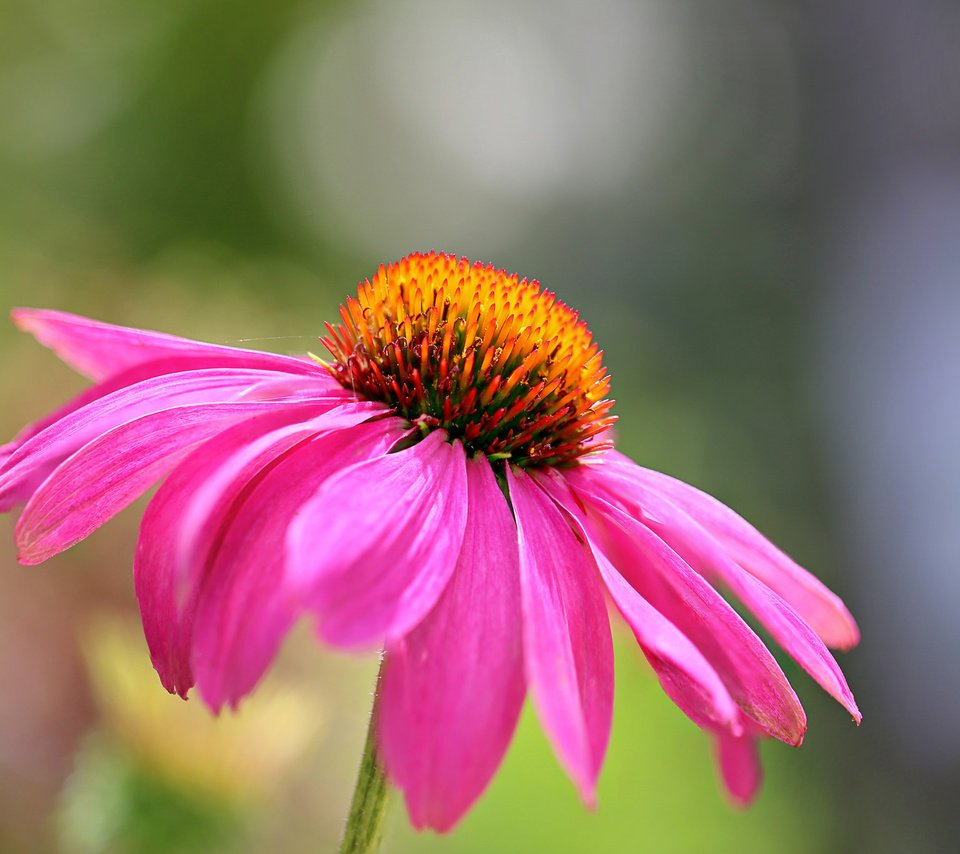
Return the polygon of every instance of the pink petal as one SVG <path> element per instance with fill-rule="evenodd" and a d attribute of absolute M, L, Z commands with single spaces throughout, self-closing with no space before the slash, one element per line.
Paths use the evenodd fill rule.
<path fill-rule="evenodd" d="M 685 714 L 699 726 L 723 728 L 736 732 L 741 729 L 739 710 L 717 672 L 692 642 L 674 625 L 637 593 L 620 575 L 598 549 L 595 553 L 598 565 L 607 587 L 618 608 L 631 627 L 638 642 L 667 694 Z"/>
<path fill-rule="evenodd" d="M 516 727 L 525 692 L 522 651 L 517 530 L 509 508 L 486 458 L 480 455 L 467 463 L 468 510 L 463 542 L 454 575 L 436 606 L 410 634 L 388 646 L 380 699 L 378 729 L 381 752 L 391 778 L 405 793 L 411 821 L 419 829 L 449 830 L 481 794 L 498 768 Z"/>
<path fill-rule="evenodd" d="M 16 538 L 21 564 L 35 565 L 79 542 L 115 515 L 169 472 L 188 451 L 237 421 L 249 418 L 266 409 L 291 408 L 290 404 L 243 404 L 226 403 L 181 406 L 144 416 L 116 427 L 89 443 L 59 466 L 30 498 L 16 527 Z"/>
<path fill-rule="evenodd" d="M 733 561 L 718 541 L 667 497 L 659 493 L 655 488 L 635 483 L 625 486 L 620 478 L 607 476 L 605 466 L 568 474 L 570 481 L 586 491 L 617 499 L 635 513 L 644 513 L 647 526 L 691 564 L 710 569 L 757 618 L 783 648 L 832 696 L 837 699 L 859 722 L 861 715 L 841 670 L 821 640 L 791 607 L 765 585 Z"/>
<path fill-rule="evenodd" d="M 608 455 L 610 468 L 616 470 L 618 476 L 657 489 L 693 518 L 721 543 L 733 559 L 779 595 L 810 625 L 828 646 L 845 650 L 859 643 L 859 630 L 853 618 L 841 600 L 820 581 L 770 542 L 751 525 L 719 501 L 689 485 L 663 474 L 639 467 L 623 455 L 614 452 Z"/>
<path fill-rule="evenodd" d="M 185 372 L 152 378 L 109 394 L 71 412 L 21 444 L 8 458 L 0 475 L 0 511 L 7 510 L 24 496 L 25 487 L 35 487 L 37 476 L 50 470 L 51 464 L 56 464 L 100 435 L 128 421 L 175 406 L 234 401 L 251 386 L 271 377 L 270 372 L 241 369 L 211 369 Z"/>
<path fill-rule="evenodd" d="M 381 403 L 357 401 L 322 410 L 315 408 L 304 417 L 289 419 L 270 432 L 238 445 L 229 453 L 222 454 L 220 466 L 208 474 L 183 502 L 178 533 L 178 565 L 182 583 L 191 585 L 204 570 L 210 554 L 219 539 L 221 527 L 236 498 L 242 494 L 247 484 L 265 465 L 305 439 L 320 433 L 351 427 L 389 410 Z M 394 418 L 385 425 L 397 441 L 404 433 Z"/>
<path fill-rule="evenodd" d="M 507 479 L 518 528 L 526 676 L 538 714 L 559 759 L 589 806 L 595 803 L 595 788 L 610 733 L 613 693 L 613 656 L 609 623 L 601 591 L 589 553 L 549 497 L 523 471 L 508 466 Z"/>
<path fill-rule="evenodd" d="M 738 737 L 729 734 L 721 733 L 717 738 L 717 750 L 718 762 L 723 780 L 727 790 L 736 804 L 740 806 L 747 806 L 752 802 L 762 783 L 762 768 L 760 762 L 756 737 L 748 734 Z"/>
<path fill-rule="evenodd" d="M 727 728 L 736 735 L 741 732 L 739 709 L 716 671 L 694 644 L 673 624 L 643 598 L 617 571 L 583 525 L 584 515 L 563 479 L 540 476 L 537 481 L 569 515 L 579 536 L 589 545 L 601 576 L 613 600 L 633 631 L 640 646 L 657 675 L 666 693 L 699 727 Z"/>
<path fill-rule="evenodd" d="M 763 779 L 756 747 L 757 731 L 755 725 L 742 715 L 715 670 L 685 635 L 636 593 L 617 572 L 580 522 L 585 517 L 579 503 L 562 476 L 537 478 L 543 486 L 576 522 L 580 534 L 590 545 L 612 597 L 633 629 L 642 649 L 656 672 L 665 691 L 693 722 L 713 733 L 717 748 L 718 762 L 726 787 L 737 805 L 746 805 L 756 794 Z M 588 480 L 594 475 L 592 467 L 582 472 Z"/>
<path fill-rule="evenodd" d="M 732 592 L 756 617 L 772 636 L 813 679 L 848 710 L 858 724 L 862 717 L 844 676 L 837 663 L 822 641 L 794 610 L 775 593 L 749 573 L 728 572 L 724 577 Z"/>
<path fill-rule="evenodd" d="M 206 559 L 205 573 L 197 605 L 193 663 L 198 686 L 205 701 L 216 711 L 225 703 L 234 705 L 258 683 L 299 612 L 296 603 L 283 587 L 285 537 L 293 515 L 326 479 L 346 465 L 383 456 L 406 431 L 400 419 L 387 419 L 329 432 L 289 448 L 247 485 L 241 495 L 227 489 L 224 497 L 234 505 L 227 512 L 214 514 L 222 519 L 216 544 Z"/>
<path fill-rule="evenodd" d="M 140 606 L 145 635 L 153 663 L 165 687 L 184 696 L 194 682 L 191 662 L 194 613 L 203 573 L 197 572 L 193 577 L 197 583 L 182 585 L 178 564 L 179 532 L 184 520 L 184 509 L 190 500 L 229 459 L 265 434 L 275 434 L 296 419 L 304 417 L 303 409 L 290 408 L 259 415 L 228 428 L 186 457 L 161 486 L 146 509 L 142 522 L 134 563 L 134 583 Z M 260 458 L 258 467 L 247 472 L 247 477 L 234 489 L 234 499 L 272 458 Z M 223 519 L 211 520 L 212 537 L 216 537 Z M 275 452 L 279 456 L 289 446 L 279 446 Z"/>
<path fill-rule="evenodd" d="M 435 604 L 453 571 L 461 545 L 466 516 L 465 454 L 461 445 L 448 443 L 444 431 L 435 431 L 413 447 L 378 459 L 357 464 L 330 478 L 302 508 L 291 525 L 287 542 L 289 579 L 319 618 L 319 635 L 330 643 L 347 648 L 365 647 L 404 636 Z"/>
<path fill-rule="evenodd" d="M 92 388 L 88 389 L 48 416 L 22 430 L 15 439 L 0 450 L 0 481 L 9 466 L 8 462 L 13 453 L 35 436 L 63 419 L 68 415 L 117 391 L 155 377 L 209 367 L 203 360 L 185 357 L 140 365 L 118 374 Z M 346 389 L 333 388 L 318 382 L 316 376 L 297 376 L 272 372 L 258 375 L 259 379 L 235 395 L 235 399 L 255 402 L 281 400 L 301 402 L 326 400 L 329 406 L 355 399 Z M 32 461 L 31 467 L 0 493 L 0 512 L 4 512 L 28 498 L 62 461 L 85 443 L 76 440 L 58 449 L 57 453 Z M 262 379 L 262 377 L 281 377 L 284 379 Z"/>
<path fill-rule="evenodd" d="M 210 357 L 178 357 L 142 364 L 113 375 L 108 379 L 86 390 L 47 416 L 33 423 L 20 432 L 14 440 L 0 448 L 0 475 L 5 471 L 9 457 L 30 439 L 68 415 L 114 392 L 155 377 L 192 370 L 216 368 L 218 364 Z M 32 492 L 66 456 L 80 445 L 75 446 L 38 465 L 30 475 L 20 480 L 16 489 L 0 502 L 0 512 L 7 510 L 14 505 L 27 499 Z M 294 376 L 272 372 L 264 376 L 283 377 L 287 385 L 292 381 L 303 385 L 287 399 L 322 396 L 353 399 L 352 395 L 344 390 L 337 391 L 314 376 Z M 257 381 L 251 388 L 271 388 L 266 381 Z M 261 399 L 268 399 L 265 395 L 261 392 Z"/>
<path fill-rule="evenodd" d="M 806 725 L 805 715 L 796 696 L 776 661 L 757 636 L 715 590 L 650 529 L 598 496 L 584 491 L 581 483 L 577 493 L 586 501 L 591 512 L 592 530 L 615 565 L 635 589 L 685 634 L 712 663 L 741 709 L 767 733 L 788 743 L 798 745 L 802 740 Z"/>
<path fill-rule="evenodd" d="M 300 374 L 318 374 L 326 377 L 332 385 L 334 381 L 320 365 L 298 358 L 257 351 L 208 344 L 161 333 L 107 324 L 80 316 L 53 310 L 19 308 L 12 311 L 13 320 L 20 329 L 33 334 L 40 343 L 51 349 L 72 368 L 96 381 L 104 380 L 120 372 L 149 362 L 177 357 L 200 357 L 208 363 L 204 367 L 246 367 Z"/>
<path fill-rule="evenodd" d="M 344 400 L 356 400 L 355 395 L 338 385 L 331 385 L 327 376 L 319 374 L 307 376 L 277 373 L 270 378 L 253 386 L 240 397 L 245 400 L 301 402 L 332 397 L 338 397 Z"/>
<path fill-rule="evenodd" d="M 48 415 L 24 428 L 13 440 L 3 447 L 3 452 L 0 456 L 0 480 L 8 469 L 10 459 L 17 450 L 28 441 L 69 414 L 117 390 L 149 378 L 156 375 L 152 373 L 145 375 L 141 369 L 133 369 L 97 386 L 87 389 Z M 77 449 L 78 445 L 73 445 L 69 451 L 64 451 L 38 465 L 29 476 L 22 477 L 14 488 L 10 489 L 5 498 L 0 496 L 0 512 L 6 512 L 14 505 L 27 499 L 34 490 L 65 457 Z"/>

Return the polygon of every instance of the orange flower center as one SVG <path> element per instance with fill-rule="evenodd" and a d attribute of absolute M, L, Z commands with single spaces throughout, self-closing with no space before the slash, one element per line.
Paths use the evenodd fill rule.
<path fill-rule="evenodd" d="M 570 464 L 583 454 L 611 446 L 600 437 L 616 419 L 608 414 L 614 401 L 605 399 L 610 384 L 598 348 L 584 322 L 552 294 L 541 290 L 539 284 L 454 255 L 417 253 L 379 269 L 373 278 L 360 284 L 357 298 L 348 298 L 340 308 L 341 324 L 327 324 L 328 336 L 321 339 L 335 360 L 329 367 L 338 382 L 365 398 L 385 402 L 426 432 L 440 427 L 463 442 L 469 452 L 482 452 L 492 460 L 507 459 L 518 465 L 551 466 Z"/>

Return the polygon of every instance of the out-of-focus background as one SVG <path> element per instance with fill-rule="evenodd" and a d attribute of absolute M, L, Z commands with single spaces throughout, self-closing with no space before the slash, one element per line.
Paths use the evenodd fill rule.
<path fill-rule="evenodd" d="M 315 0 L 0 0 L 0 310 L 20 304 L 55 307 L 214 341 L 298 353 L 314 347 L 324 319 L 375 265 L 416 249 L 441 248 L 536 277 L 582 311 L 604 348 L 615 386 L 621 447 L 640 462 L 690 480 L 732 504 L 839 591 L 861 622 L 863 646 L 841 659 L 865 716 L 860 730 L 793 665 L 784 664 L 808 710 L 811 726 L 803 750 L 765 744 L 766 785 L 753 810 L 731 810 L 717 784 L 707 739 L 664 698 L 624 630 L 618 631 L 616 716 L 596 813 L 582 810 L 528 708 L 503 769 L 476 808 L 451 836 L 416 835 L 395 803 L 385 851 L 929 852 L 955 850 L 960 833 L 960 620 L 960 4 L 747 0 L 536 0 L 319 2 Z M 212 722 L 198 702 L 168 697 L 152 673 L 137 619 L 129 569 L 142 502 L 78 547 L 36 569 L 16 565 L 10 517 L 0 518 L 0 852 L 323 851 L 335 845 L 353 782 L 376 662 L 328 653 L 298 631 L 268 679 L 237 716 Z M 4 322 L 0 327 L 0 441 L 84 385 L 48 353 Z"/>

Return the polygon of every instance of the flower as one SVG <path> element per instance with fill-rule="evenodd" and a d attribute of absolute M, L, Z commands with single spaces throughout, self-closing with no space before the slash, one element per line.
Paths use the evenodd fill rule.
<path fill-rule="evenodd" d="M 504 756 L 528 690 L 558 758 L 588 804 L 592 802 L 611 727 L 613 691 L 612 643 L 605 593 L 621 613 L 669 697 L 716 741 L 722 775 L 733 798 L 746 804 L 760 785 L 756 742 L 768 736 L 799 746 L 807 724 L 799 700 L 767 647 L 716 589 L 726 587 L 788 653 L 859 721 L 860 713 L 828 646 L 847 650 L 859 641 L 857 626 L 840 600 L 730 509 L 691 486 L 639 466 L 612 449 L 609 383 L 598 348 L 578 315 L 537 284 L 451 255 L 428 253 L 383 266 L 341 307 L 339 324 L 326 326 L 331 362 L 220 347 L 43 310 L 16 310 L 13 319 L 97 385 L 0 450 L 0 510 L 27 501 L 15 531 L 21 563 L 38 564 L 85 537 L 158 480 L 165 479 L 144 514 L 134 564 L 135 584 L 152 661 L 167 689 L 185 696 L 194 683 L 211 709 L 235 704 L 256 685 L 296 618 L 309 614 L 322 641 L 337 648 L 387 650 L 376 723 L 379 753 L 416 826 L 448 830 L 483 791 Z"/>

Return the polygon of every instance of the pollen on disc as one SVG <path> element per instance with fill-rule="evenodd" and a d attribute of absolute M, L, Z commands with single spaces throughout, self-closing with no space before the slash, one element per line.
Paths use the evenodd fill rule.
<path fill-rule="evenodd" d="M 616 418 L 610 414 L 609 381 L 599 348 L 579 315 L 538 284 L 487 265 L 443 253 L 419 253 L 382 267 L 340 306 L 340 324 L 327 324 L 327 336 L 321 339 L 334 358 L 329 370 L 343 386 L 368 399 L 384 402 L 425 430 L 441 428 L 462 441 L 468 450 L 521 465 L 552 466 L 570 464 L 583 455 L 610 447 L 602 437 Z"/>

